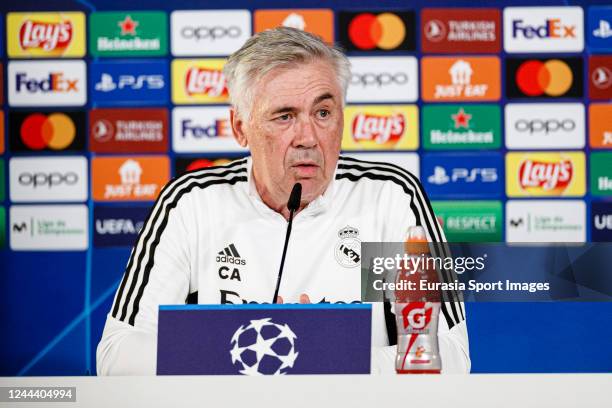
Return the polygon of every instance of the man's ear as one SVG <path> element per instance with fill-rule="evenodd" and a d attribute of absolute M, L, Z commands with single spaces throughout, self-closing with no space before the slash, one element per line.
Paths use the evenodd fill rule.
<path fill-rule="evenodd" d="M 232 128 L 233 133 L 236 140 L 241 147 L 247 147 L 248 143 L 247 137 L 244 132 L 244 121 L 240 117 L 236 109 L 232 107 L 230 110 L 230 120 Z"/>

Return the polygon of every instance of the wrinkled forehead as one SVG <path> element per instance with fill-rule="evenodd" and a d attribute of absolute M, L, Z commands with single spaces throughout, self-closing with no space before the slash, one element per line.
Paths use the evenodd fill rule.
<path fill-rule="evenodd" d="M 252 90 L 253 94 L 253 109 L 261 112 L 275 108 L 273 106 L 291 104 L 298 108 L 307 108 L 321 100 L 324 95 L 331 96 L 334 102 L 341 104 L 342 92 L 333 65 L 325 60 L 317 60 L 306 63 L 293 63 L 277 67 L 269 71 L 253 84 Z"/>

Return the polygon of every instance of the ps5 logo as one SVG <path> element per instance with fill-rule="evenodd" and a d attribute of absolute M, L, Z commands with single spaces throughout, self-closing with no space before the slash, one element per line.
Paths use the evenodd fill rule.
<path fill-rule="evenodd" d="M 598 38 L 605 39 L 612 37 L 612 29 L 609 21 L 603 20 L 599 20 L 599 26 L 593 32 L 593 36 Z"/>
<path fill-rule="evenodd" d="M 110 92 L 116 90 L 129 89 L 134 90 L 143 89 L 162 89 L 165 85 L 163 75 L 120 75 L 116 83 L 111 75 L 107 73 L 101 73 L 100 81 L 95 84 L 95 90 L 102 92 Z"/>
<path fill-rule="evenodd" d="M 492 183 L 498 180 L 497 168 L 474 168 L 470 169 L 466 168 L 453 168 L 450 177 L 448 175 L 445 168 L 440 166 L 434 166 L 434 173 L 428 177 L 428 182 L 437 185 L 442 185 L 451 182 L 455 183 L 456 182 L 473 183 L 479 181 L 483 183 Z"/>

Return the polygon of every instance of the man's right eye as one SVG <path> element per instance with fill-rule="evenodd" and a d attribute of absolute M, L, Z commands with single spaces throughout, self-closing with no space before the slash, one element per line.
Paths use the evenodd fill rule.
<path fill-rule="evenodd" d="M 282 121 L 280 122 L 288 121 L 291 117 L 292 116 L 288 113 L 281 115 L 276 118 L 277 121 Z"/>

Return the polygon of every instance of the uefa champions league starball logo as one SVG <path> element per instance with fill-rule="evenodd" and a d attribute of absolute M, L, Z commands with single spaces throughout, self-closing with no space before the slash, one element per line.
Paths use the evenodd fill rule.
<path fill-rule="evenodd" d="M 251 375 L 279 375 L 286 374 L 287 370 L 293 367 L 299 353 L 295 349 L 295 341 L 297 337 L 287 324 L 282 325 L 272 322 L 270 317 L 257 320 L 251 320 L 247 326 L 242 325 L 236 330 L 231 339 L 232 348 L 230 352 L 232 362 L 239 370 L 240 374 Z"/>

